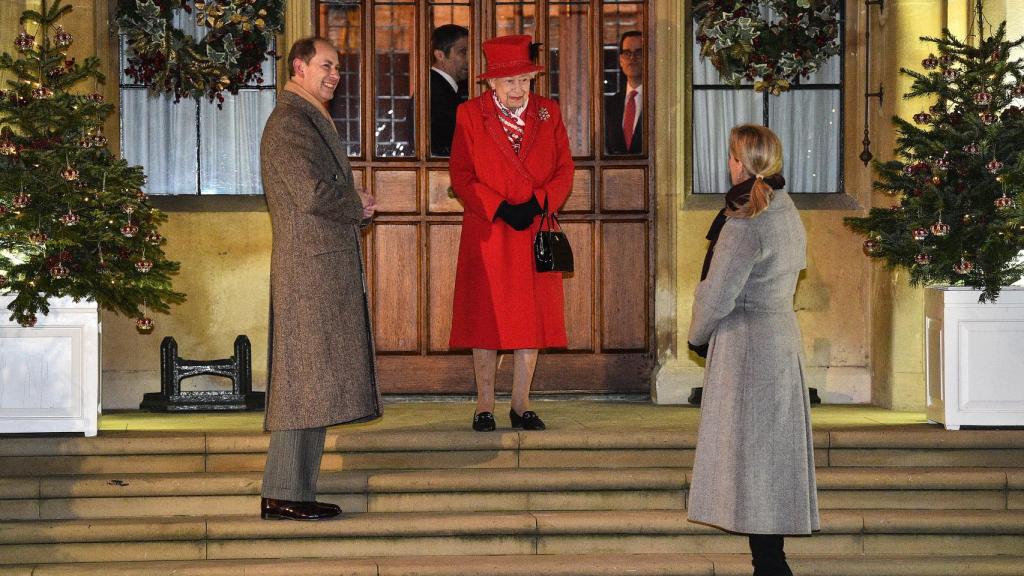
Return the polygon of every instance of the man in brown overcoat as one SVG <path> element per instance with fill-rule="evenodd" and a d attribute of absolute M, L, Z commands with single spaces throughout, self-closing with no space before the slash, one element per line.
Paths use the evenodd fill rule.
<path fill-rule="evenodd" d="M 334 517 L 341 512 L 338 506 L 314 501 L 326 426 L 375 419 L 383 414 L 377 384 L 360 244 L 360 226 L 370 220 L 376 207 L 372 199 L 357 192 L 342 142 L 324 105 L 331 99 L 340 78 L 338 51 L 323 38 L 305 38 L 295 42 L 288 55 L 289 80 L 265 126 L 261 142 L 261 176 L 271 218 L 273 235 L 271 266 L 272 338 L 271 369 L 265 427 L 272 434 L 262 484 L 261 516 L 265 519 L 307 520 Z"/>

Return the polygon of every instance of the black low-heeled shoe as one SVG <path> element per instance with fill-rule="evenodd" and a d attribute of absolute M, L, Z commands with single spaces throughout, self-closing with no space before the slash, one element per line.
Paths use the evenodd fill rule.
<path fill-rule="evenodd" d="M 496 428 L 496 423 L 493 414 L 490 412 L 481 412 L 474 415 L 472 426 L 473 430 L 480 432 L 485 432 L 494 431 Z"/>
<path fill-rule="evenodd" d="M 521 415 L 517 414 L 513 409 L 510 409 L 510 417 L 512 428 L 521 428 L 525 430 L 545 430 L 546 426 L 536 413 L 532 411 L 526 411 Z"/>

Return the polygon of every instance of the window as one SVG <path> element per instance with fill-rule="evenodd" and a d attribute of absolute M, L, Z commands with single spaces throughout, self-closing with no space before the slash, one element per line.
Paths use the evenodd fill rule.
<path fill-rule="evenodd" d="M 778 96 L 755 92 L 748 81 L 736 87 L 722 83 L 717 72 L 709 61 L 701 59 L 694 32 L 693 43 L 693 123 L 693 193 L 724 193 L 731 187 L 727 164 L 729 131 L 735 125 L 747 123 L 761 124 L 770 127 L 781 139 L 784 151 L 783 175 L 787 181 L 786 190 L 791 193 L 843 193 L 842 160 L 843 92 L 842 81 L 844 37 L 840 26 L 840 54 L 832 58 L 807 79 L 800 78 L 788 91 Z"/>
<path fill-rule="evenodd" d="M 263 64 L 263 84 L 254 84 L 244 88 L 236 95 L 226 94 L 221 108 L 205 99 L 198 101 L 183 100 L 176 103 L 168 95 L 152 96 L 145 85 L 134 84 L 124 71 L 127 66 L 128 49 L 122 38 L 120 87 L 121 119 L 121 153 L 129 164 L 143 165 L 147 178 L 144 190 L 150 194 L 222 194 L 251 195 L 262 194 L 259 165 L 259 145 L 263 127 L 275 104 L 276 65 L 269 57 Z M 197 27 L 189 16 L 180 10 L 174 25 L 198 38 L 205 34 L 205 28 Z"/>

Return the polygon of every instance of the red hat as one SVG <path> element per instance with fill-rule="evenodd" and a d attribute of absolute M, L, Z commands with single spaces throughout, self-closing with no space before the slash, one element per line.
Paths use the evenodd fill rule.
<path fill-rule="evenodd" d="M 483 42 L 482 48 L 486 57 L 487 66 L 485 72 L 479 75 L 477 79 L 485 79 L 516 76 L 529 73 L 542 71 L 543 67 L 534 63 L 530 58 L 530 46 L 533 39 L 528 35 L 512 35 L 493 38 Z"/>

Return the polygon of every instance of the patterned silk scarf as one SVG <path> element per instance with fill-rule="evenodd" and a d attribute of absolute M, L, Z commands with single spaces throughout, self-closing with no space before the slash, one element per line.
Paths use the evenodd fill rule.
<path fill-rule="evenodd" d="M 522 106 L 515 109 L 511 109 L 501 104 L 496 93 L 492 93 L 493 98 L 498 111 L 498 116 L 508 139 L 513 148 L 514 152 L 518 155 L 520 151 L 525 129 L 525 121 L 521 118 L 528 104 L 528 95 L 526 103 Z"/>

